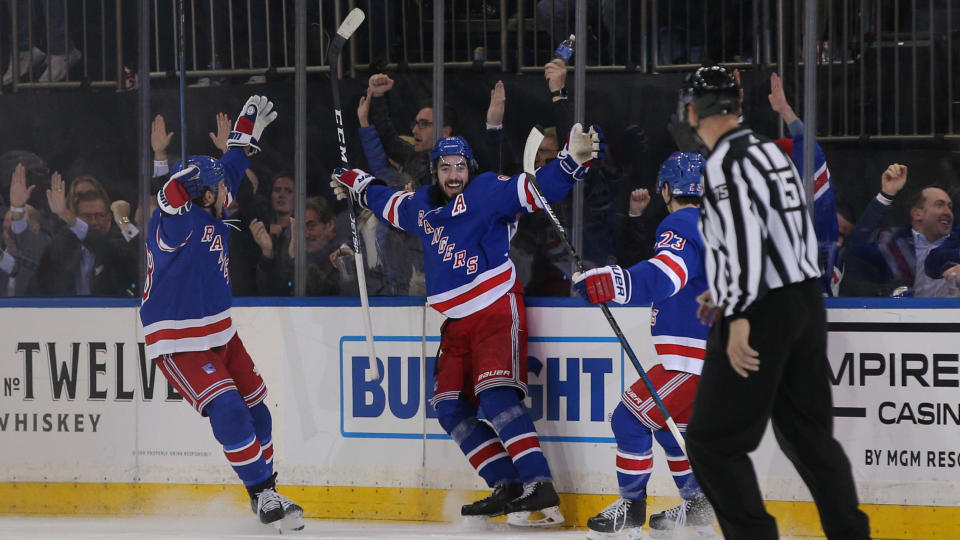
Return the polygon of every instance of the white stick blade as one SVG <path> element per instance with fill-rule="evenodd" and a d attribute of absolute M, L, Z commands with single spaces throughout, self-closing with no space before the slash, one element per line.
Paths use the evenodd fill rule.
<path fill-rule="evenodd" d="M 543 133 L 537 128 L 535 127 L 530 131 L 525 144 L 523 154 L 523 171 L 531 174 L 535 172 L 535 168 L 536 156 L 540 145 L 544 137 Z"/>
<path fill-rule="evenodd" d="M 354 8 L 345 18 L 337 30 L 337 34 L 341 36 L 345 39 L 349 39 L 359 26 L 365 19 L 365 15 L 362 9 L 358 8 Z"/>

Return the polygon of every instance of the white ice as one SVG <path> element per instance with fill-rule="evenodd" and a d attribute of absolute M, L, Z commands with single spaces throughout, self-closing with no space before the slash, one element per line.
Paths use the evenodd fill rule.
<path fill-rule="evenodd" d="M 0 538 L 23 540 L 94 540 L 112 539 L 131 540 L 135 539 L 164 540 L 255 539 L 271 538 L 312 540 L 321 539 L 381 540 L 385 539 L 410 540 L 454 539 L 459 540 L 531 540 L 584 539 L 586 535 L 584 529 L 542 529 L 534 530 L 518 529 L 503 523 L 489 523 L 481 530 L 459 523 L 449 524 L 401 522 L 307 520 L 303 531 L 280 534 L 264 525 L 259 525 L 251 516 L 242 520 L 232 517 L 212 518 L 140 517 L 118 518 L 94 517 L 0 517 Z"/>

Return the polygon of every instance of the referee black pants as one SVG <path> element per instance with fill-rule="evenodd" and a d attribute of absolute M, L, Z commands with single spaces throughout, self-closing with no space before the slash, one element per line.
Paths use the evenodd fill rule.
<path fill-rule="evenodd" d="M 736 374 L 730 366 L 726 351 L 729 323 L 721 319 L 714 325 L 708 338 L 706 357 L 687 433 L 687 446 L 693 471 L 702 489 L 714 507 L 725 538 L 729 540 L 765 540 L 778 538 L 776 522 L 765 510 L 755 472 L 748 453 L 757 448 L 765 431 L 768 419 L 772 420 L 777 441 L 808 487 L 818 508 L 824 531 L 829 540 L 860 540 L 869 538 L 868 518 L 858 507 L 858 501 L 850 465 L 843 449 L 833 436 L 832 400 L 826 353 L 826 314 L 818 280 L 809 280 L 770 291 L 750 309 L 750 344 L 759 353 L 760 369 L 745 379 Z"/>

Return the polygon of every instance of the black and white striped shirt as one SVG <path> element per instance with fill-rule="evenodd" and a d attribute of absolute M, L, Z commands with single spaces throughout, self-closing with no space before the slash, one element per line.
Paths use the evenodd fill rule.
<path fill-rule="evenodd" d="M 706 251 L 706 268 L 711 293 L 716 305 L 726 304 L 724 316 L 740 314 L 769 290 L 813 278 L 819 277 L 817 242 L 812 220 L 807 210 L 802 180 L 791 160 L 772 141 L 758 136 L 746 128 L 737 128 L 720 138 L 706 162 L 700 228 Z"/>

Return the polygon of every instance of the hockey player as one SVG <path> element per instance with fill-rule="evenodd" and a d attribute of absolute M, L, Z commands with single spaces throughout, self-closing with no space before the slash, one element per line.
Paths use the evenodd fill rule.
<path fill-rule="evenodd" d="M 229 226 L 219 216 L 235 193 L 249 165 L 248 155 L 259 152 L 259 139 L 264 128 L 276 118 L 272 102 L 261 96 L 250 97 L 230 133 L 227 152 L 218 160 L 205 156 L 191 156 L 185 166 L 179 166 L 157 195 L 159 206 L 150 219 L 146 241 L 147 268 L 140 313 L 148 356 L 154 359 L 164 376 L 200 414 L 209 418 L 214 436 L 251 497 L 251 506 L 261 522 L 296 531 L 303 528 L 302 508 L 275 491 L 271 416 L 265 402 L 266 386 L 242 343 L 231 320 L 231 293 L 228 246 Z"/>
<path fill-rule="evenodd" d="M 331 185 L 343 195 L 342 183 L 356 194 L 361 203 L 382 220 L 418 236 L 424 245 L 425 277 L 429 304 L 449 318 L 441 326 L 441 340 L 432 405 L 436 408 L 439 421 L 493 491 L 490 496 L 462 507 L 461 515 L 487 517 L 508 514 L 508 524 L 550 526 L 563 523 L 557 493 L 533 423 L 522 403 L 527 391 L 527 331 L 522 288 L 508 254 L 510 239 L 515 231 L 517 214 L 543 208 L 526 175 L 502 176 L 489 172 L 470 177 L 476 168 L 472 149 L 461 136 L 439 139 L 430 153 L 435 182 L 414 192 L 391 190 L 384 182 L 360 170 L 336 170 Z M 578 123 L 571 129 L 568 143 L 555 161 L 541 168 L 536 176 L 548 202 L 562 199 L 604 150 L 601 134 L 592 128 L 586 133 Z M 481 410 L 487 422 L 477 420 Z M 530 518 L 536 510 L 543 517 Z"/>
<path fill-rule="evenodd" d="M 684 431 L 690 415 L 705 352 L 705 342 L 709 327 L 698 321 L 696 296 L 707 287 L 701 239 L 697 227 L 702 186 L 701 171 L 704 161 L 698 152 L 675 152 L 661 165 L 656 188 L 664 200 L 670 213 L 657 228 L 654 256 L 626 270 L 616 265 L 593 269 L 574 276 L 574 288 L 592 303 L 608 302 L 644 304 L 651 302 L 651 335 L 660 362 L 646 373 L 680 429 Z M 700 536 L 712 536 L 713 510 L 697 484 L 685 455 L 671 433 L 642 380 L 638 380 L 623 394 L 610 422 L 617 442 L 616 467 L 621 498 L 588 520 L 589 538 L 598 538 L 611 534 L 623 534 L 639 539 L 646 515 L 646 486 L 653 467 L 652 442 L 654 437 L 664 449 L 670 471 L 684 501 L 678 506 L 650 517 L 651 534 L 657 537 L 669 537 L 685 524 Z"/>

